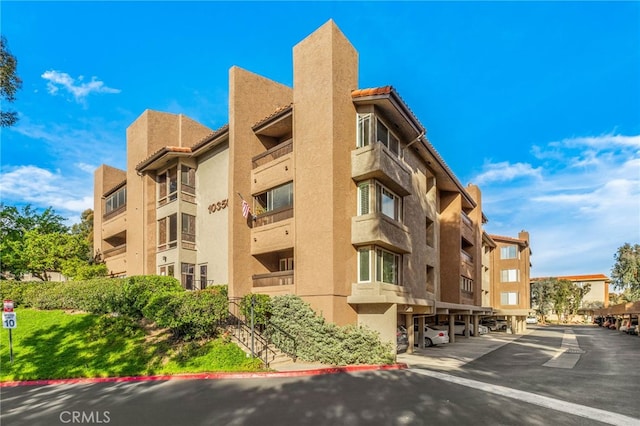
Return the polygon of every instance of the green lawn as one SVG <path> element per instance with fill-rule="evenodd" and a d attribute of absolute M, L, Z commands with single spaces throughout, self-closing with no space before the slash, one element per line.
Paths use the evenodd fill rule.
<path fill-rule="evenodd" d="M 217 339 L 204 344 L 190 343 L 179 345 L 171 344 L 169 340 L 150 336 L 144 331 L 123 318 L 113 318 L 81 313 L 67 313 L 59 310 L 43 311 L 28 309 L 16 309 L 17 327 L 12 331 L 14 361 L 10 364 L 9 339 L 9 329 L 0 330 L 0 381 L 93 377 L 110 377 L 134 375 L 167 374 L 225 371 L 258 371 L 261 365 L 259 361 L 247 358 L 244 352 L 234 344 Z"/>

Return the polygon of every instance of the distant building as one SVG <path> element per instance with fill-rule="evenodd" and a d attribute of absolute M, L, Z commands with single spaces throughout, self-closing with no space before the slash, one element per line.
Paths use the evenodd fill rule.
<path fill-rule="evenodd" d="M 491 276 L 490 302 L 496 315 L 506 317 L 511 323 L 512 328 L 516 333 L 526 329 L 526 318 L 531 311 L 530 298 L 530 272 L 532 251 L 529 242 L 529 233 L 523 230 L 519 233 L 517 238 L 513 237 L 494 235 L 488 235 L 496 246 L 490 253 L 491 264 L 489 268 Z"/>
<path fill-rule="evenodd" d="M 582 303 L 583 307 L 589 310 L 593 310 L 602 307 L 609 307 L 609 285 L 611 281 L 605 274 L 591 274 L 589 275 L 578 275 L 549 277 L 542 277 L 532 278 L 531 282 L 539 281 L 552 278 L 560 280 L 567 280 L 580 285 L 590 284 L 590 291 L 584 296 Z"/>

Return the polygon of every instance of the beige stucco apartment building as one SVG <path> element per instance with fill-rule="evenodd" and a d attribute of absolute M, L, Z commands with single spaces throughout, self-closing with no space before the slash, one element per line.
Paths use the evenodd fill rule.
<path fill-rule="evenodd" d="M 529 241 L 529 233 L 525 231 L 520 231 L 517 238 L 497 235 L 489 235 L 490 240 L 494 242 L 495 246 L 490 252 L 490 264 L 489 268 L 491 287 L 489 295 L 489 302 L 497 316 L 506 318 L 510 324 L 511 329 L 517 333 L 522 332 L 526 327 L 526 317 L 532 312 L 530 302 L 530 283 L 531 249 Z"/>
<path fill-rule="evenodd" d="M 146 110 L 127 130 L 127 171 L 103 165 L 95 172 L 95 244 L 114 275 L 163 274 L 177 276 L 186 288 L 197 289 L 213 283 L 228 283 L 231 297 L 253 293 L 299 295 L 328 320 L 338 324 L 358 323 L 378 330 L 385 341 L 395 341 L 396 327 L 425 321 L 425 316 L 442 315 L 452 323 L 457 319 L 478 323 L 479 316 L 493 312 L 483 301 L 482 281 L 486 271 L 481 190 L 473 185 L 463 186 L 429 142 L 425 129 L 392 86 L 364 89 L 358 88 L 358 53 L 331 20 L 293 48 L 293 88 L 233 66 L 229 72 L 229 123 L 215 132 L 184 116 Z M 518 307 L 528 301 L 528 295 L 522 295 Z M 247 202 L 251 212 L 243 211 L 243 200 Z"/>

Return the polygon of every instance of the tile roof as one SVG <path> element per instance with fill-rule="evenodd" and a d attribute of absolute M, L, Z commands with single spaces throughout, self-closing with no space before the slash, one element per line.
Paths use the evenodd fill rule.
<path fill-rule="evenodd" d="M 287 112 L 292 109 L 293 103 L 290 103 L 290 104 L 278 107 L 278 108 L 269 115 L 255 123 L 252 127 L 252 129 L 254 129 L 276 117 L 280 115 L 284 115 Z"/>
<path fill-rule="evenodd" d="M 229 127 L 228 123 L 222 126 L 203 138 L 192 146 L 191 147 L 192 152 L 194 152 L 202 147 L 220 135 L 227 131 L 228 131 Z"/>
<path fill-rule="evenodd" d="M 494 240 L 513 242 L 520 244 L 527 245 L 527 241 L 525 240 L 513 237 L 502 236 L 493 234 L 489 234 L 490 237 Z"/>
<path fill-rule="evenodd" d="M 385 86 L 373 88 L 359 89 L 352 91 L 352 98 L 371 96 L 377 95 L 390 94 L 395 91 L 392 86 L 388 85 L 389 86 Z"/>
<path fill-rule="evenodd" d="M 105 197 L 111 194 L 125 185 L 127 181 L 125 178 L 124 180 L 120 182 L 103 193 L 103 197 Z"/>
<path fill-rule="evenodd" d="M 589 281 L 598 280 L 611 281 L 606 275 L 602 274 L 589 274 L 587 275 L 581 275 L 561 276 L 557 276 L 552 278 L 563 279 L 573 281 Z M 538 277 L 530 279 L 533 281 L 537 281 L 547 279 L 552 277 Z"/>

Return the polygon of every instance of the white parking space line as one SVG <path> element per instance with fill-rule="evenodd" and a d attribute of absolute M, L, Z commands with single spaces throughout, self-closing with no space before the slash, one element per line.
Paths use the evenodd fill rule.
<path fill-rule="evenodd" d="M 616 426 L 640 426 L 640 419 L 627 416 L 591 407 L 560 400 L 536 394 L 522 391 L 498 385 L 494 385 L 430 370 L 414 369 L 409 369 L 411 372 L 471 388 L 536 405 L 550 409 Z"/>
<path fill-rule="evenodd" d="M 561 368 L 572 369 L 579 360 L 584 351 L 580 348 L 573 330 L 566 329 L 564 332 L 561 346 L 555 356 L 543 365 L 546 367 Z"/>

